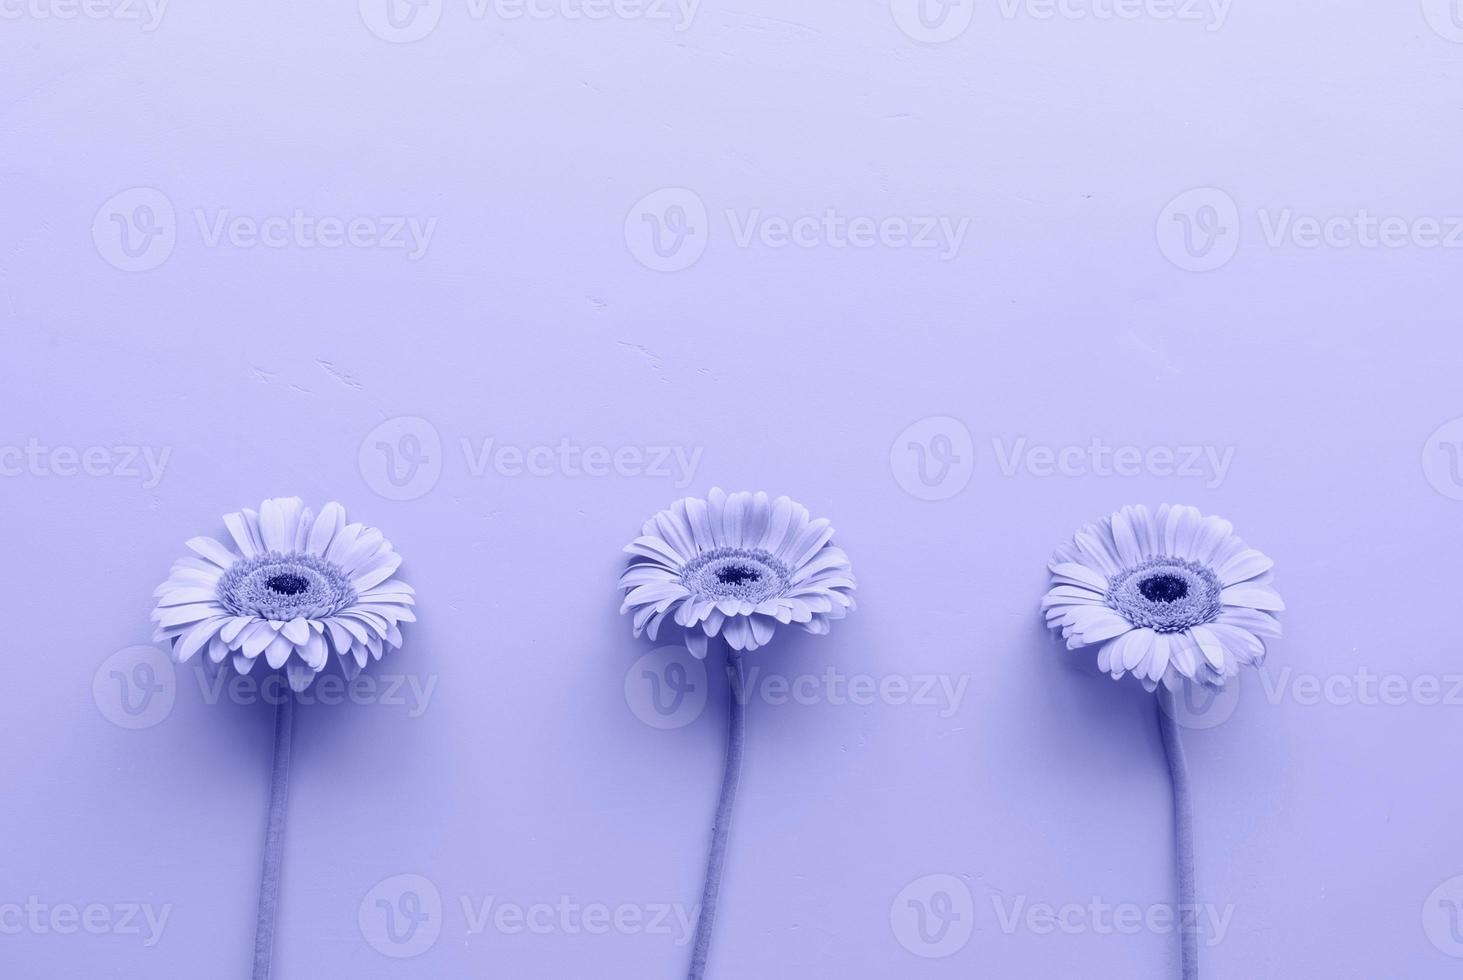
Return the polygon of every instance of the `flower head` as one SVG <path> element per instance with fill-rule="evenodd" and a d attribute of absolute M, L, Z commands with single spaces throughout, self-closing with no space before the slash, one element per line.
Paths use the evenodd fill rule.
<path fill-rule="evenodd" d="M 734 651 L 755 650 L 770 641 L 778 624 L 797 623 L 810 633 L 828 633 L 830 620 L 842 618 L 855 604 L 851 594 L 856 586 L 847 554 L 830 543 L 834 531 L 826 519 L 812 520 L 807 509 L 784 496 L 771 501 L 765 493 L 738 492 L 729 495 L 717 487 L 704 499 L 685 497 L 645 522 L 641 536 L 624 549 L 633 557 L 619 584 L 627 592 L 620 612 L 633 612 L 633 635 L 647 634 L 654 641 L 667 617 L 682 630 L 688 649 L 699 658 L 706 655 L 710 638 L 720 634 Z"/>
<path fill-rule="evenodd" d="M 1116 679 L 1133 672 L 1151 692 L 1160 683 L 1175 691 L 1184 678 L 1217 688 L 1243 664 L 1262 664 L 1266 651 L 1263 638 L 1279 638 L 1281 626 L 1274 614 L 1285 607 L 1270 583 L 1273 561 L 1235 536 L 1228 520 L 1203 516 L 1193 507 L 1164 504 L 1153 514 L 1145 506 L 1127 507 L 1100 522 L 1078 530 L 1072 543 L 1058 548 L 1049 564 L 1053 585 L 1041 603 L 1049 627 L 1060 630 L 1070 650 L 1099 644 L 1098 665 Z"/>
<path fill-rule="evenodd" d="M 175 659 L 183 664 L 204 650 L 211 665 L 228 661 L 239 674 L 249 673 L 261 655 L 271 669 L 284 669 L 292 690 L 306 690 L 334 652 L 346 676 L 353 679 L 370 659 L 379 659 L 385 648 L 401 646 L 399 623 L 413 621 L 414 589 L 392 576 L 402 561 L 379 530 L 347 521 L 342 505 L 331 501 L 316 516 L 298 497 L 264 500 L 258 512 L 248 509 L 224 517 L 234 548 L 210 537 L 195 537 L 186 544 L 195 554 L 176 561 L 167 580 L 154 593 L 159 602 L 152 615 L 159 640 L 170 640 Z"/>

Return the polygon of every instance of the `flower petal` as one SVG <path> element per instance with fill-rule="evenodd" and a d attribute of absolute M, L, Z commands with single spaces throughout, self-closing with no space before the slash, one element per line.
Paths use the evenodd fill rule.
<path fill-rule="evenodd" d="M 721 630 L 721 634 L 732 649 L 738 651 L 745 650 L 749 642 L 753 641 L 751 629 L 746 617 L 738 616 L 730 616 L 726 620 Z"/>
<path fill-rule="evenodd" d="M 1116 556 L 1099 534 L 1095 525 L 1076 533 L 1073 540 L 1084 558 L 1084 563 L 1096 569 L 1109 579 L 1118 574 L 1121 569 Z"/>
<path fill-rule="evenodd" d="M 209 642 L 227 621 L 227 617 L 217 617 L 200 623 L 192 628 L 175 647 L 175 655 L 179 663 L 185 663 L 195 655 L 203 646 Z"/>
<path fill-rule="evenodd" d="M 624 552 L 658 561 L 673 569 L 679 569 L 685 562 L 668 544 L 658 537 L 650 536 L 640 536 L 624 548 Z"/>
<path fill-rule="evenodd" d="M 754 638 L 758 645 L 764 645 L 770 642 L 775 632 L 775 620 L 759 615 L 754 614 L 747 619 Z"/>
<path fill-rule="evenodd" d="M 1079 584 L 1105 594 L 1110 586 L 1108 578 L 1089 567 L 1081 564 L 1070 562 L 1062 562 L 1051 565 L 1051 571 L 1056 576 L 1071 580 L 1073 584 Z"/>
<path fill-rule="evenodd" d="M 293 551 L 299 518 L 304 506 L 302 500 L 298 496 L 266 499 L 260 506 L 260 528 L 266 550 L 283 554 Z"/>
<path fill-rule="evenodd" d="M 373 559 L 357 569 L 351 580 L 351 586 L 359 593 L 363 593 L 390 578 L 401 565 L 402 559 L 400 555 L 393 551 L 379 554 Z"/>
<path fill-rule="evenodd" d="M 1226 586 L 1233 585 L 1250 580 L 1270 570 L 1275 562 L 1256 549 L 1245 549 L 1215 570 L 1222 584 Z"/>
<path fill-rule="evenodd" d="M 224 516 L 223 520 L 241 554 L 247 558 L 260 553 L 260 549 L 256 547 L 254 534 L 242 512 L 236 512 Z"/>
<path fill-rule="evenodd" d="M 1121 666 L 1127 671 L 1134 671 L 1149 653 L 1154 644 L 1157 634 L 1149 628 L 1139 628 L 1128 634 L 1131 638 L 1123 645 Z"/>
<path fill-rule="evenodd" d="M 705 633 L 697 629 L 689 629 L 684 632 L 685 643 L 692 655 L 699 659 L 705 659 L 708 650 L 709 638 Z"/>
<path fill-rule="evenodd" d="M 266 660 L 271 668 L 278 669 L 286 663 L 294 649 L 294 646 L 289 639 L 282 634 L 277 634 L 265 649 L 264 654 Z"/>
<path fill-rule="evenodd" d="M 346 523 L 345 511 L 341 504 L 333 501 L 326 504 L 314 521 L 306 540 L 305 549 L 308 553 L 321 556 L 325 555 L 335 535 Z"/>
<path fill-rule="evenodd" d="M 708 517 L 714 547 L 721 547 L 726 545 L 724 516 L 727 499 L 727 494 L 720 487 L 714 487 L 708 492 L 707 503 Z"/>
<path fill-rule="evenodd" d="M 711 529 L 709 509 L 706 501 L 698 498 L 686 498 L 685 502 L 687 515 L 693 534 L 694 543 L 698 552 L 711 551 L 715 546 L 714 536 Z"/>
<path fill-rule="evenodd" d="M 1238 606 L 1225 606 L 1214 619 L 1214 623 L 1225 624 L 1245 629 L 1259 637 L 1279 638 L 1281 634 L 1280 622 L 1268 613 L 1256 609 Z"/>
<path fill-rule="evenodd" d="M 286 676 L 293 692 L 302 692 L 309 688 L 315 676 L 315 670 L 298 659 L 291 659 L 286 666 Z"/>
<path fill-rule="evenodd" d="M 297 617 L 284 625 L 279 632 L 294 645 L 301 645 L 307 642 L 311 635 L 307 620 Z"/>
<path fill-rule="evenodd" d="M 1244 583 L 1225 587 L 1220 593 L 1221 601 L 1227 606 L 1236 606 L 1269 611 L 1283 611 L 1285 606 L 1279 594 L 1273 589 L 1267 586 L 1250 583 Z"/>
<path fill-rule="evenodd" d="M 1203 625 L 1191 628 L 1188 632 L 1190 639 L 1197 647 L 1205 659 L 1214 669 L 1223 672 L 1226 668 L 1225 645 L 1217 634 Z"/>
<path fill-rule="evenodd" d="M 1149 681 L 1156 682 L 1160 680 L 1167 669 L 1170 661 L 1170 635 L 1156 633 L 1151 654 L 1147 659 L 1147 666 L 1146 675 Z"/>
<path fill-rule="evenodd" d="M 1139 544 L 1137 534 L 1131 522 L 1129 509 L 1126 508 L 1113 514 L 1111 518 L 1112 532 L 1117 551 L 1117 557 L 1122 566 L 1126 568 L 1137 564 L 1143 557 Z"/>
<path fill-rule="evenodd" d="M 185 543 L 188 548 L 219 567 L 227 570 L 240 558 L 222 544 L 211 537 L 199 536 L 190 539 Z"/>

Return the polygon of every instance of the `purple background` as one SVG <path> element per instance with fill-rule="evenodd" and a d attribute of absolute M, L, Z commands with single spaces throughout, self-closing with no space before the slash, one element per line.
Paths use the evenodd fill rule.
<path fill-rule="evenodd" d="M 835 523 L 861 581 L 860 610 L 824 638 L 787 635 L 752 659 L 767 673 L 940 677 L 969 687 L 953 714 L 925 704 L 752 703 L 748 760 L 712 964 L 712 977 L 1156 977 L 1177 971 L 1173 936 L 1000 927 L 996 903 L 1167 903 L 1173 896 L 1168 792 L 1149 695 L 1103 679 L 1044 635 L 1036 608 L 1053 544 L 1125 502 L 1181 500 L 1224 515 L 1277 562 L 1288 633 L 1221 723 L 1187 733 L 1195 784 L 1201 899 L 1234 912 L 1205 976 L 1443 977 L 1459 967 L 1427 918 L 1463 892 L 1456 765 L 1460 706 L 1295 693 L 1302 675 L 1342 690 L 1363 671 L 1452 686 L 1463 483 L 1444 465 L 1460 414 L 1457 250 L 1267 241 L 1276 216 L 1457 216 L 1462 51 L 1431 3 L 1236 2 L 1221 25 L 1146 14 L 1134 20 L 1010 17 L 982 2 L 969 29 L 938 45 L 903 34 L 887 2 L 704 1 L 688 29 L 643 17 L 510 19 L 447 0 L 436 30 L 412 44 L 375 36 L 354 4 L 170 5 L 155 30 L 118 18 L 45 19 L 38 0 L 0 30 L 0 294 L 4 447 L 139 447 L 170 453 L 162 478 L 66 475 L 65 456 L 13 466 L 1 480 L 9 699 L 1 717 L 5 903 L 170 907 L 162 939 L 26 928 L 0 933 L 0 972 L 12 977 L 244 977 L 249 959 L 271 723 L 267 705 L 207 702 L 190 669 L 171 677 L 172 710 L 139 731 L 114 725 L 105 686 L 113 652 L 149 642 L 149 595 L 192 534 L 224 534 L 219 515 L 277 493 L 338 500 L 392 538 L 422 599 L 405 649 L 373 669 L 438 685 L 420 717 L 388 698 L 299 711 L 277 977 L 678 977 L 688 954 L 671 936 L 635 931 L 470 932 L 460 900 L 646 907 L 696 901 L 718 772 L 726 681 L 714 677 L 706 712 L 674 731 L 644 725 L 626 703 L 625 673 L 649 649 L 617 614 L 619 549 L 656 508 L 714 484 L 789 493 Z M 438 219 L 426 255 L 399 249 L 209 246 L 193 214 L 292 215 Z M 954 259 L 922 248 L 738 245 L 726 216 L 823 214 L 938 217 L 971 223 Z M 530 446 L 674 447 L 701 453 L 694 477 L 473 474 L 460 440 Z M 1232 447 L 1225 476 L 1002 472 L 1011 444 L 1083 447 Z M 972 896 L 975 935 L 944 959 L 915 956 L 890 909 L 903 888 L 929 874 L 953 874 Z M 440 936 L 418 956 L 394 960 L 358 914 L 378 881 L 422 874 L 441 894 Z M 108 199 L 154 187 L 175 207 L 175 248 L 150 271 L 117 269 Z M 685 188 L 706 252 L 680 272 L 648 269 L 637 201 L 662 188 Z M 435 431 L 440 471 L 389 501 L 378 448 Z M 1195 187 L 1193 218 L 1215 234 L 1198 256 L 1175 252 L 1170 201 Z M 909 441 L 941 451 L 962 457 L 929 501 Z"/>

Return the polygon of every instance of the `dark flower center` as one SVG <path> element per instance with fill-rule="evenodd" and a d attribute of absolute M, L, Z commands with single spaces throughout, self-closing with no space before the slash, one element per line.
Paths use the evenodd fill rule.
<path fill-rule="evenodd" d="M 1216 574 L 1207 565 L 1167 556 L 1156 556 L 1122 570 L 1110 579 L 1106 600 L 1108 605 L 1136 627 L 1148 627 L 1160 633 L 1175 633 L 1212 621 L 1222 608 L 1222 586 Z"/>
<path fill-rule="evenodd" d="M 1188 582 L 1182 577 L 1169 574 L 1159 574 L 1147 578 L 1138 583 L 1138 589 L 1145 598 L 1151 601 L 1169 603 L 1186 597 L 1189 592 Z"/>
<path fill-rule="evenodd" d="M 698 554 L 686 564 L 681 573 L 682 584 L 700 601 L 728 601 L 758 603 L 783 592 L 789 586 L 790 572 L 780 560 L 764 549 L 721 547 Z"/>
<path fill-rule="evenodd" d="M 727 565 L 716 570 L 716 578 L 721 584 L 737 586 L 747 583 L 756 583 L 762 578 L 761 571 L 748 565 Z"/>
<path fill-rule="evenodd" d="M 356 595 L 345 572 L 337 565 L 320 556 L 304 553 L 281 554 L 271 552 L 237 560 L 220 579 L 216 590 L 221 604 L 234 616 L 255 616 L 269 620 L 288 621 L 297 618 L 319 618 L 331 615 L 355 601 Z"/>
<path fill-rule="evenodd" d="M 292 573 L 279 573 L 268 578 L 265 584 L 270 591 L 287 596 L 297 595 L 307 590 L 310 584 L 309 580 L 300 575 Z"/>

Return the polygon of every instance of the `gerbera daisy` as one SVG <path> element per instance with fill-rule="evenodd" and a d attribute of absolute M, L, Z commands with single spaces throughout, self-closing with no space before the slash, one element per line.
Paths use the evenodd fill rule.
<path fill-rule="evenodd" d="M 1041 603 L 1049 627 L 1061 630 L 1069 649 L 1099 644 L 1098 665 L 1115 679 L 1134 672 L 1149 691 L 1158 690 L 1157 721 L 1172 788 L 1180 938 L 1180 976 L 1185 980 L 1198 980 L 1199 960 L 1192 803 L 1174 692 L 1187 680 L 1218 688 L 1244 664 L 1260 665 L 1266 653 L 1263 638 L 1279 638 L 1281 626 L 1274 615 L 1285 607 L 1270 583 L 1273 561 L 1235 536 L 1228 520 L 1202 516 L 1194 507 L 1164 504 L 1153 514 L 1144 506 L 1127 506 L 1107 519 L 1079 530 L 1072 543 L 1058 548 L 1049 565 L 1054 584 Z"/>
<path fill-rule="evenodd" d="M 729 495 L 717 487 L 705 498 L 680 499 L 645 523 L 640 536 L 624 549 L 634 557 L 618 583 L 627 591 L 620 612 L 633 612 L 633 632 L 655 640 L 667 617 L 682 630 L 686 645 L 695 656 L 705 658 L 710 638 L 720 635 L 733 651 L 752 651 L 770 642 L 778 625 L 797 624 L 810 633 L 827 634 L 831 620 L 840 619 L 855 606 L 851 593 L 856 587 L 847 554 L 830 543 L 834 532 L 827 519 L 812 520 L 806 508 L 784 496 L 771 501 L 766 493 L 737 492 Z"/>
<path fill-rule="evenodd" d="M 812 520 L 807 509 L 783 496 L 771 501 L 766 493 L 737 492 L 729 495 L 717 487 L 704 499 L 684 498 L 652 517 L 642 528 L 642 535 L 625 548 L 632 558 L 618 585 L 627 592 L 620 612 L 633 612 L 633 634 L 646 633 L 654 641 L 667 617 L 682 631 L 688 650 L 698 658 L 705 658 L 711 637 L 725 638 L 730 690 L 727 738 L 721 792 L 713 822 L 706 876 L 687 980 L 704 980 L 744 748 L 746 698 L 743 653 L 770 643 L 778 625 L 798 624 L 811 633 L 826 634 L 832 620 L 841 618 L 855 606 L 851 593 L 856 587 L 847 554 L 830 543 L 834 532 L 827 519 Z"/>
<path fill-rule="evenodd" d="M 239 674 L 249 674 L 261 656 L 272 670 L 283 669 L 293 691 L 306 690 L 334 652 L 346 677 L 354 678 L 370 659 L 380 659 L 385 648 L 401 646 L 400 623 L 413 621 L 414 590 L 393 576 L 402 560 L 379 530 L 346 521 L 344 507 L 331 501 L 316 515 L 297 497 L 265 499 L 257 512 L 248 508 L 222 518 L 235 547 L 206 536 L 190 539 L 186 546 L 196 554 L 176 561 L 168 579 L 154 593 L 159 602 L 151 617 L 157 624 L 156 640 L 170 640 L 175 660 L 185 664 L 202 650 L 213 665 L 228 661 Z"/>
<path fill-rule="evenodd" d="M 211 537 L 194 537 L 186 545 L 196 554 L 176 561 L 168 580 L 154 592 L 159 602 L 151 617 L 157 624 L 157 639 L 171 641 L 174 658 L 183 664 L 206 649 L 205 662 L 216 667 L 226 662 L 242 675 L 250 673 L 261 656 L 272 670 L 283 671 L 292 693 L 306 690 L 334 652 L 345 675 L 353 679 L 370 659 L 379 659 L 385 647 L 402 645 L 399 623 L 413 621 L 414 590 L 392 577 L 402 561 L 379 530 L 347 522 L 343 506 L 331 501 L 316 516 L 299 498 L 265 499 L 257 512 L 248 508 L 222 518 L 234 544 L 232 548 Z M 290 693 L 275 700 L 275 726 L 267 819 L 255 930 L 253 979 L 268 980 L 271 971 L 283 855 L 295 695 Z"/>
<path fill-rule="evenodd" d="M 1161 683 L 1172 692 L 1186 679 L 1219 687 L 1243 665 L 1261 665 L 1266 652 L 1264 638 L 1279 638 L 1281 630 L 1275 614 L 1285 607 L 1271 583 L 1272 560 L 1234 536 L 1230 522 L 1215 516 L 1204 517 L 1193 507 L 1164 504 L 1153 514 L 1144 506 L 1128 506 L 1104 520 L 1079 530 L 1071 543 L 1058 547 L 1049 565 L 1054 584 L 1041 603 L 1049 627 L 1060 630 L 1070 650 L 1098 644 L 1098 667 L 1116 679 L 1133 672 L 1150 692 Z"/>

